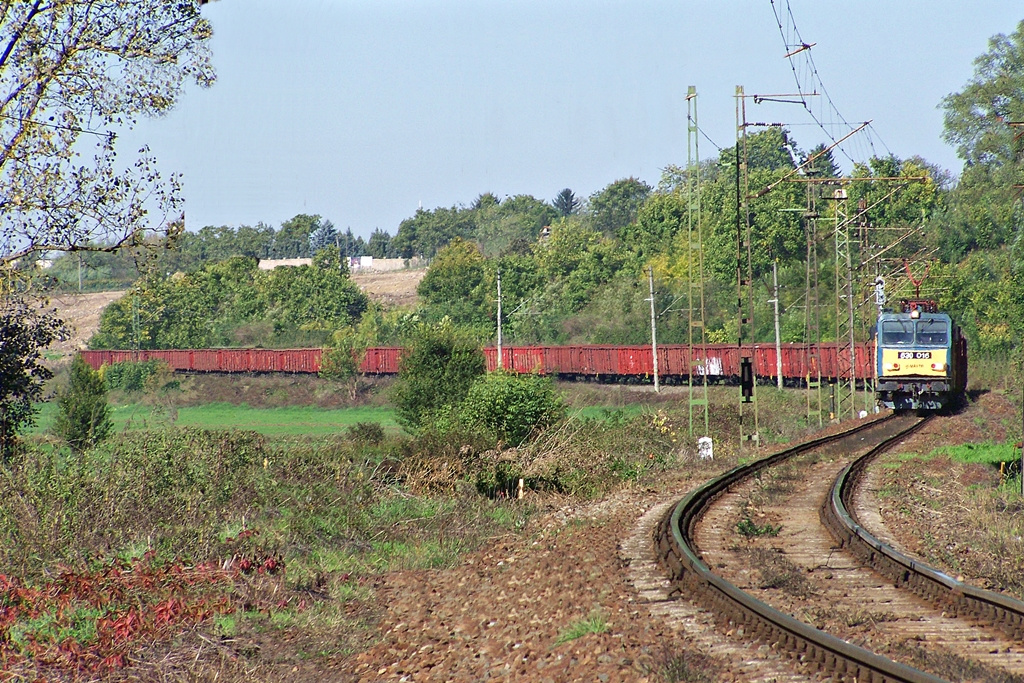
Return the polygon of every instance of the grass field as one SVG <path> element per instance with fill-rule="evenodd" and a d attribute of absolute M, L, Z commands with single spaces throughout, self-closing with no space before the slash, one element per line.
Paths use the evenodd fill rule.
<path fill-rule="evenodd" d="M 214 403 L 200 406 L 181 407 L 177 409 L 176 426 L 223 430 L 241 429 L 255 431 L 268 436 L 320 436 L 338 433 L 359 422 L 377 422 L 389 431 L 398 432 L 402 429 L 396 421 L 394 408 L 371 406 L 335 409 L 325 409 L 312 406 L 295 406 L 275 408 L 253 408 L 244 404 Z M 167 426 L 169 417 L 160 410 L 144 404 L 112 405 L 112 415 L 115 431 Z M 612 408 L 605 406 L 588 406 L 571 410 L 572 414 L 585 419 L 630 418 L 646 409 L 639 404 Z M 57 412 L 56 402 L 40 403 L 37 424 L 29 433 L 42 434 L 50 431 Z"/>
<path fill-rule="evenodd" d="M 959 462 L 968 463 L 980 463 L 997 465 L 1001 462 L 1015 462 L 1020 460 L 1021 450 L 1012 443 L 997 444 L 989 442 L 984 443 L 971 443 L 955 446 L 947 446 L 936 449 L 933 455 L 945 455 Z"/>
<path fill-rule="evenodd" d="M 252 430 L 268 436 L 327 435 L 343 431 L 358 422 L 378 422 L 388 430 L 397 432 L 401 429 L 396 422 L 394 410 L 386 407 L 364 407 L 340 409 L 324 409 L 311 406 L 297 406 L 277 408 L 252 408 L 246 405 L 236 406 L 225 402 L 205 405 L 178 408 L 174 425 L 226 430 L 237 429 Z M 115 430 L 138 429 L 168 425 L 169 419 L 166 414 L 147 405 L 131 404 L 111 407 Z M 57 412 L 57 403 L 39 404 L 40 412 L 33 433 L 37 434 L 49 432 Z"/>

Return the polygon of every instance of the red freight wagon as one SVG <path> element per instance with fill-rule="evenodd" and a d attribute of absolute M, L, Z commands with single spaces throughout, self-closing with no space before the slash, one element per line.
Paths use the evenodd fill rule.
<path fill-rule="evenodd" d="M 165 360 L 174 371 L 225 372 L 272 372 L 317 373 L 321 368 L 322 352 L 319 348 L 305 349 L 218 349 L 127 351 L 82 351 L 82 357 L 93 367 L 125 361 Z M 569 346 L 503 346 L 503 367 L 519 372 L 537 372 L 559 376 L 583 378 L 648 377 L 654 374 L 650 346 L 573 345 Z M 688 345 L 663 345 L 658 348 L 659 376 L 683 378 L 692 372 L 695 377 L 706 375 L 712 380 L 740 375 L 740 356 L 752 356 L 756 375 L 767 380 L 776 376 L 776 350 L 773 343 L 747 345 L 741 350 L 734 344 L 695 345 L 691 359 Z M 831 342 L 813 346 L 791 342 L 782 346 L 782 370 L 784 378 L 799 379 L 820 374 L 825 378 L 836 378 L 838 345 Z M 397 374 L 402 350 L 396 347 L 367 348 L 359 371 L 368 374 Z M 856 378 L 872 378 L 874 370 L 874 343 L 859 343 L 855 349 Z M 487 368 L 493 371 L 497 366 L 496 348 L 484 348 Z"/>
<path fill-rule="evenodd" d="M 532 346 L 522 347 L 502 347 L 502 364 L 504 369 L 521 373 L 535 373 L 544 374 L 546 370 L 545 361 L 545 348 Z M 497 370 L 497 347 L 487 347 L 483 349 L 487 370 L 491 372 Z"/>
<path fill-rule="evenodd" d="M 98 370 L 103 364 L 108 363 L 109 355 L 109 351 L 81 351 L 80 354 L 85 362 L 94 370 Z"/>
<path fill-rule="evenodd" d="M 223 372 L 244 372 L 252 370 L 254 362 L 253 355 L 254 351 L 259 357 L 258 363 L 266 363 L 272 369 L 272 360 L 271 356 L 274 352 L 267 352 L 263 350 L 237 349 L 218 349 L 214 351 L 218 357 L 217 370 Z"/>
<path fill-rule="evenodd" d="M 376 347 L 367 349 L 362 362 L 360 365 L 360 372 L 367 374 L 397 374 L 399 367 L 400 357 L 402 349 L 397 347 Z"/>
<path fill-rule="evenodd" d="M 696 369 L 698 375 L 706 375 L 710 378 L 720 378 L 724 376 L 733 376 L 738 377 L 740 372 L 740 355 L 739 348 L 733 344 L 705 344 L 703 348 L 703 356 L 695 359 L 699 364 Z"/>
<path fill-rule="evenodd" d="M 584 348 L 587 355 L 585 369 L 590 371 L 590 373 L 599 377 L 612 377 L 624 374 L 620 366 L 620 360 L 618 351 L 618 347 L 610 346 L 590 346 Z"/>
<path fill-rule="evenodd" d="M 663 346 L 659 345 L 658 350 L 658 354 L 659 374 L 663 376 L 684 377 L 688 375 L 690 371 L 690 362 L 689 347 L 684 345 L 669 345 Z"/>
<path fill-rule="evenodd" d="M 220 362 L 220 357 L 219 350 L 213 349 L 197 349 L 193 351 L 192 370 L 200 372 L 214 372 L 223 371 Z"/>
<path fill-rule="evenodd" d="M 653 376 L 653 357 L 651 347 L 635 346 L 624 346 L 618 348 L 615 354 L 616 365 L 615 372 L 610 374 L 632 376 Z"/>
<path fill-rule="evenodd" d="M 173 371 L 186 371 L 191 369 L 191 359 L 192 351 L 188 350 L 164 350 L 160 351 L 152 351 L 147 354 L 151 360 L 156 359 L 166 362 Z"/>
<path fill-rule="evenodd" d="M 321 365 L 322 350 L 318 348 L 309 348 L 305 349 L 292 349 L 280 352 L 279 359 L 279 368 L 281 371 L 294 373 L 315 373 L 319 372 Z"/>

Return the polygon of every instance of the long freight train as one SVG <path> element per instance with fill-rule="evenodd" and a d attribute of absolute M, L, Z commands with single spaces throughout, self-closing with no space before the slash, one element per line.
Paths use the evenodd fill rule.
<path fill-rule="evenodd" d="M 517 346 L 502 348 L 502 367 L 518 372 L 534 372 L 566 379 L 609 381 L 633 381 L 649 379 L 654 371 L 650 346 L 571 345 L 567 346 Z M 105 364 L 127 361 L 163 360 L 176 372 L 254 373 L 273 372 L 298 373 L 317 373 L 321 366 L 321 349 L 222 349 L 157 350 L 95 350 L 82 352 L 83 359 L 96 369 Z M 742 355 L 752 357 L 755 375 L 762 380 L 776 380 L 778 370 L 776 347 L 771 344 L 752 345 L 741 349 L 735 344 L 694 345 L 692 357 L 689 345 L 658 345 L 658 376 L 667 382 L 685 381 L 690 374 L 717 382 L 739 381 Z M 832 343 L 816 345 L 791 343 L 781 345 L 782 378 L 790 384 L 811 380 L 848 377 L 849 349 Z M 394 347 L 368 348 L 359 368 L 362 373 L 370 375 L 397 374 L 402 349 Z M 855 345 L 853 363 L 856 380 L 875 378 L 875 343 L 869 342 Z M 488 370 L 497 369 L 497 348 L 484 348 Z"/>

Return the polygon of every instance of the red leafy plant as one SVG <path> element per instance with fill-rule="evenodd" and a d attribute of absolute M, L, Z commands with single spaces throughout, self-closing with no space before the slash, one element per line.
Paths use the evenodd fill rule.
<path fill-rule="evenodd" d="M 257 591 L 252 584 L 283 573 L 285 565 L 279 556 L 236 554 L 226 561 L 187 565 L 177 562 L 160 562 L 151 551 L 139 559 L 97 561 L 87 570 L 62 569 L 55 578 L 35 586 L 16 577 L 0 574 L 0 671 L 23 669 L 86 676 L 128 666 L 134 653 L 146 646 L 170 638 L 215 616 L 242 610 L 265 609 L 290 604 L 291 600 L 265 601 L 265 586 Z"/>

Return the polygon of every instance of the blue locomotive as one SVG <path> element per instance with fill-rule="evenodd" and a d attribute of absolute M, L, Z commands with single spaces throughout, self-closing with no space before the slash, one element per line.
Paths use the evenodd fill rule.
<path fill-rule="evenodd" d="M 960 329 L 947 314 L 939 312 L 936 302 L 926 299 L 901 300 L 899 310 L 880 313 L 877 324 L 876 392 L 879 405 L 896 410 L 937 411 L 955 406 L 963 397 L 967 382 L 967 342 Z"/>

